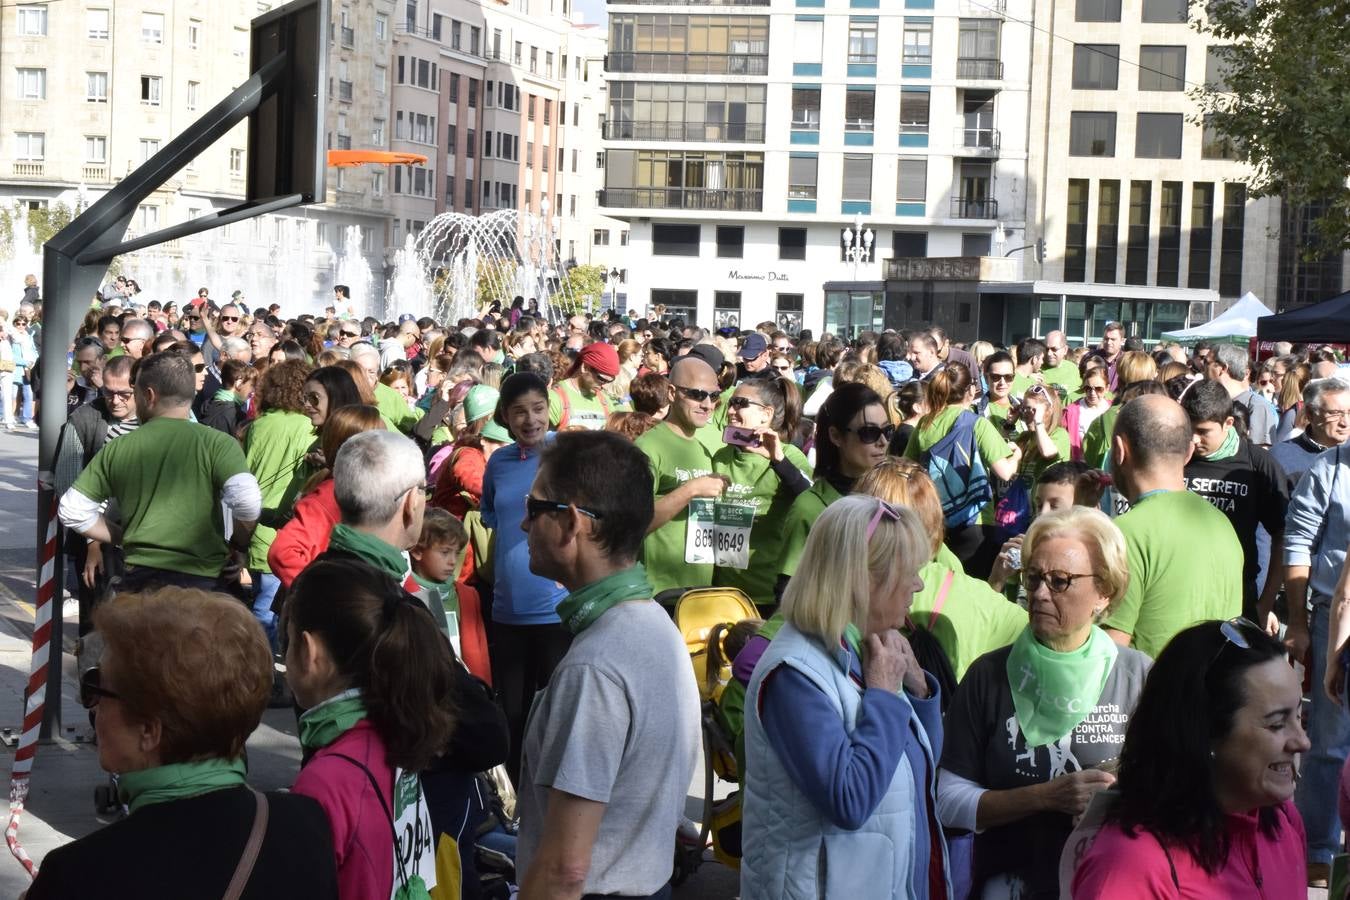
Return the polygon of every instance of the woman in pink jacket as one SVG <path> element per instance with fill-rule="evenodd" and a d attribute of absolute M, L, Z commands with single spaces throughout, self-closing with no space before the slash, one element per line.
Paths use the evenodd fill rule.
<path fill-rule="evenodd" d="M 1306 896 L 1305 830 L 1294 802 L 1296 757 L 1311 746 L 1300 722 L 1301 687 L 1280 643 L 1245 618 L 1206 622 L 1181 631 L 1161 652 L 1148 677 L 1125 737 L 1116 789 L 1100 796 L 1115 799 L 1103 826 L 1077 863 L 1071 895 L 1088 900 L 1139 900 L 1143 898 L 1289 898 Z M 1082 846 L 1071 837 L 1066 854 Z"/>
<path fill-rule="evenodd" d="M 300 742 L 308 757 L 292 790 L 317 800 L 327 813 L 332 830 L 340 899 L 355 900 L 422 895 L 419 890 L 437 885 L 435 833 L 417 774 L 448 745 L 454 726 L 451 698 L 455 663 L 444 634 L 435 626 L 426 608 L 384 573 L 354 560 L 323 560 L 312 565 L 294 582 L 287 606 L 287 680 L 299 704 L 307 709 L 299 719 Z"/>

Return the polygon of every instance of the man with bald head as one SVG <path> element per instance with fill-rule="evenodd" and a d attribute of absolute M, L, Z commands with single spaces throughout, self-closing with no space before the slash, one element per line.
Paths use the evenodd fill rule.
<path fill-rule="evenodd" d="M 1077 366 L 1068 357 L 1068 345 L 1063 331 L 1055 330 L 1046 335 L 1044 343 L 1046 348 L 1041 372 L 1044 382 L 1062 387 L 1070 396 L 1079 393 L 1081 389 L 1081 377 Z"/>
<path fill-rule="evenodd" d="M 1228 619 L 1242 614 L 1244 560 L 1242 547 L 1227 517 L 1201 496 L 1187 490 L 1184 470 L 1194 448 L 1191 423 L 1180 405 L 1166 396 L 1147 395 L 1128 402 L 1119 413 L 1112 440 L 1112 461 L 1116 487 L 1132 505 L 1129 511 L 1114 520 L 1126 538 L 1129 580 L 1126 592 L 1102 625 L 1118 644 L 1130 645 L 1154 658 L 1176 633 L 1202 620 Z"/>
<path fill-rule="evenodd" d="M 696 498 L 719 498 L 727 481 L 713 474 L 713 454 L 722 441 L 699 438 L 698 432 L 707 426 L 717 406 L 720 393 L 716 371 L 698 355 L 677 358 L 668 375 L 671 384 L 672 396 L 667 417 L 635 442 L 647 457 L 653 475 L 655 503 L 654 517 L 643 547 L 643 561 L 650 582 L 657 593 L 673 588 L 711 585 L 714 566 L 709 562 L 688 562 L 688 556 L 699 557 L 689 531 L 689 503 Z"/>

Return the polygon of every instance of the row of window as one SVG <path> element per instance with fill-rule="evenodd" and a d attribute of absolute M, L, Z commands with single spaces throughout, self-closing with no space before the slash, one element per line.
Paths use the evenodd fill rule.
<path fill-rule="evenodd" d="M 872 197 L 873 155 L 844 155 L 843 160 L 841 199 L 848 201 L 870 201 Z M 902 158 L 897 159 L 896 203 L 927 203 L 927 158 Z M 816 200 L 818 191 L 818 157 L 814 154 L 794 154 L 789 158 L 788 195 L 789 200 Z"/>
<path fill-rule="evenodd" d="M 957 60 L 976 60 L 997 62 L 999 58 L 1001 20 L 994 18 L 962 18 L 958 24 Z M 851 16 L 848 21 L 846 63 L 851 66 L 877 65 L 879 52 L 878 32 L 879 18 L 874 16 Z M 794 23 L 794 70 L 800 71 L 802 66 L 821 66 L 824 61 L 824 17 L 803 15 L 797 17 Z M 906 65 L 932 65 L 933 18 L 908 16 L 904 18 L 901 40 L 901 62 Z M 864 75 L 869 73 L 851 70 L 852 74 Z"/>
<path fill-rule="evenodd" d="M 1089 247 L 1093 252 L 1092 280 L 1101 283 L 1118 283 L 1120 225 L 1125 215 L 1124 284 L 1149 285 L 1154 182 L 1137 180 L 1128 182 L 1128 208 L 1122 208 L 1122 181 L 1098 180 L 1095 240 L 1089 240 L 1089 209 L 1091 201 L 1091 182 L 1086 179 L 1069 179 L 1064 258 L 1064 281 L 1087 282 Z M 1169 287 L 1180 287 L 1183 229 L 1188 232 L 1185 287 L 1207 290 L 1211 285 L 1211 260 L 1214 252 L 1216 185 L 1211 182 L 1192 183 L 1188 217 L 1184 203 L 1184 183 L 1164 180 L 1158 187 L 1157 244 L 1153 285 Z M 1219 232 L 1219 293 L 1225 296 L 1237 296 L 1241 288 L 1244 225 L 1247 190 L 1242 183 L 1223 183 Z"/>
<path fill-rule="evenodd" d="M 45 160 L 45 132 L 22 132 L 15 132 L 15 160 L 37 162 Z M 85 162 L 89 164 L 105 164 L 108 160 L 108 137 L 104 135 L 84 135 Z M 231 175 L 242 176 L 244 168 L 244 149 L 231 147 L 228 152 L 229 170 Z M 143 163 L 160 150 L 163 143 L 158 139 L 139 139 L 139 162 Z M 190 171 L 195 163 L 189 163 L 187 167 Z"/>
<path fill-rule="evenodd" d="M 698 316 L 698 290 L 684 289 L 652 289 L 650 293 L 650 307 L 655 308 L 660 307 L 665 316 L 680 318 L 687 322 L 695 321 Z M 804 305 L 804 294 L 790 293 L 778 293 L 776 297 L 775 322 L 780 329 L 794 334 L 801 330 Z M 713 328 L 741 327 L 741 291 L 713 291 L 714 305 Z M 627 296 L 620 292 L 619 298 Z"/>
<path fill-rule="evenodd" d="M 46 3 L 18 6 L 16 13 L 17 32 L 23 37 L 44 37 L 48 35 L 48 9 Z M 85 35 L 88 40 L 105 41 L 111 38 L 111 10 L 107 8 L 92 8 L 85 10 Z M 165 44 L 166 26 L 165 14 L 160 12 L 142 12 L 140 16 L 141 41 L 148 45 L 157 46 Z M 190 17 L 185 28 L 188 49 L 200 49 L 202 45 L 203 20 Z M 246 57 L 248 53 L 248 29 L 235 27 L 233 36 L 234 40 L 232 51 L 238 57 Z"/>
<path fill-rule="evenodd" d="M 696 224 L 652 223 L 652 255 L 697 257 L 701 255 L 702 226 Z M 778 260 L 805 261 L 807 246 L 807 228 L 783 226 L 777 229 Z M 926 231 L 896 230 L 892 232 L 892 257 L 927 257 L 928 235 Z M 744 226 L 713 226 L 715 230 L 716 254 L 717 258 L 742 258 L 744 253 L 745 231 Z M 987 232 L 962 234 L 962 256 L 987 256 L 991 249 L 991 235 Z M 843 261 L 843 246 L 846 242 L 841 230 L 840 248 Z"/>
<path fill-rule="evenodd" d="M 609 246 L 611 241 L 611 229 L 593 229 L 593 246 Z M 618 235 L 617 242 L 618 246 L 627 246 L 629 242 L 630 233 L 628 229 L 623 229 L 618 231 Z"/>
<path fill-rule="evenodd" d="M 1186 46 L 1144 45 L 1139 47 L 1137 90 L 1142 91 L 1185 91 Z M 1072 88 L 1082 90 L 1116 90 L 1119 82 L 1120 44 L 1076 44 L 1074 48 L 1072 75 Z M 1226 46 L 1212 46 L 1207 48 L 1205 76 L 1205 84 L 1217 90 L 1225 90 L 1227 71 Z"/>
<path fill-rule="evenodd" d="M 1183 113 L 1152 113 L 1140 112 L 1135 114 L 1135 137 L 1134 154 L 1135 158 L 1181 159 L 1185 119 Z M 1117 113 L 1105 111 L 1072 111 L 1070 119 L 1069 155 L 1088 157 L 1115 157 L 1117 153 Z M 1201 159 L 1236 159 L 1237 155 L 1231 143 L 1216 130 L 1207 116 L 1202 125 Z"/>

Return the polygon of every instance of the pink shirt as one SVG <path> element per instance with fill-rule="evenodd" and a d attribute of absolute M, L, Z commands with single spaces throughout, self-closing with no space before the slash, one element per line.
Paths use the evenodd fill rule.
<path fill-rule="evenodd" d="M 1275 838 L 1266 837 L 1258 830 L 1256 813 L 1229 817 L 1230 852 L 1223 868 L 1213 876 L 1200 867 L 1186 850 L 1175 846 L 1168 849 L 1177 875 L 1174 883 L 1168 855 L 1154 836 L 1140 831 L 1130 838 L 1116 825 L 1107 825 L 1098 834 L 1076 869 L 1071 890 L 1074 900 L 1138 900 L 1160 898 L 1246 900 L 1251 897 L 1278 900 L 1307 896 L 1305 828 L 1292 800 L 1276 807 L 1278 828 Z"/>

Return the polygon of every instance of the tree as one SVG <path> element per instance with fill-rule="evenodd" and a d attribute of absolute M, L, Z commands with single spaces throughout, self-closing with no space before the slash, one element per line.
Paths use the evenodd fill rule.
<path fill-rule="evenodd" d="M 1350 5 L 1344 0 L 1215 0 L 1206 5 L 1207 15 L 1195 26 L 1222 46 L 1222 78 L 1191 92 L 1201 108 L 1205 125 L 1226 139 L 1252 170 L 1246 184 L 1252 197 L 1277 196 L 1294 208 L 1313 204 L 1321 211 L 1303 245 L 1305 259 L 1350 250 L 1350 122 L 1346 99 L 1350 94 Z"/>
<path fill-rule="evenodd" d="M 598 265 L 579 265 L 571 268 L 562 279 L 555 302 L 565 307 L 570 306 L 575 310 L 594 311 L 598 308 L 604 288 L 605 267 Z"/>
<path fill-rule="evenodd" d="M 515 295 L 516 285 L 517 263 L 513 260 L 480 259 L 478 264 L 477 283 L 477 300 L 480 307 L 494 301 L 500 302 L 503 308 L 509 307 Z"/>

